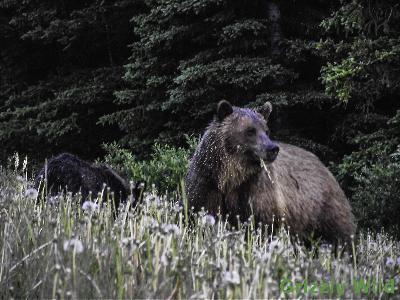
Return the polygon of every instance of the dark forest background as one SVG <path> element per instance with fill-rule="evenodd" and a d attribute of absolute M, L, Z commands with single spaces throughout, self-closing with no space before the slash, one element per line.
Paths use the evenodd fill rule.
<path fill-rule="evenodd" d="M 185 134 L 200 134 L 212 117 L 217 102 L 224 98 L 239 106 L 252 106 L 271 101 L 274 107 L 271 124 L 273 138 L 301 146 L 315 153 L 329 166 L 341 183 L 352 203 L 361 225 L 377 228 L 399 226 L 400 202 L 400 6 L 399 1 L 351 0 L 274 0 L 202 0 L 61 1 L 1 0 L 0 5 L 0 157 L 3 162 L 15 151 L 28 156 L 35 164 L 59 152 L 72 152 L 86 159 L 101 158 L 107 153 L 103 144 L 118 143 L 119 147 L 128 149 L 139 159 L 149 159 L 153 143 L 186 146 Z"/>

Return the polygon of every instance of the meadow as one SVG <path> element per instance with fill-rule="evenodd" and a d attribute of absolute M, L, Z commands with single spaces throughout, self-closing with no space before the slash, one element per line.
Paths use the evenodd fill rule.
<path fill-rule="evenodd" d="M 344 251 L 334 254 L 330 245 L 316 243 L 311 249 L 293 241 L 289 231 L 279 228 L 265 228 L 257 226 L 251 219 L 231 229 L 227 223 L 204 212 L 194 213 L 187 204 L 184 196 L 180 198 L 175 194 L 159 195 L 155 186 L 148 188 L 142 203 L 134 207 L 130 202 L 120 206 L 118 216 L 114 216 L 110 203 L 111 196 L 106 187 L 103 192 L 108 196 L 92 195 L 92 200 L 80 204 L 79 195 L 65 194 L 49 198 L 33 189 L 26 171 L 26 162 L 16 161 L 13 167 L 0 169 L 0 298 L 55 298 L 59 299 L 94 298 L 151 298 L 176 299 L 221 298 L 227 299 L 250 298 L 383 298 L 400 297 L 400 243 L 385 233 L 360 232 L 354 239 L 351 253 Z"/>

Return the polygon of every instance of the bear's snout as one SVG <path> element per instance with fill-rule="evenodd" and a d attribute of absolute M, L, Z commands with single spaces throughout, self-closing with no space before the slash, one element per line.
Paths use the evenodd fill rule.
<path fill-rule="evenodd" d="M 274 142 L 270 139 L 268 135 L 264 133 L 260 136 L 261 138 L 261 146 L 262 144 L 261 151 L 261 157 L 264 161 L 269 163 L 273 162 L 276 158 L 279 152 L 279 146 Z"/>
<path fill-rule="evenodd" d="M 266 160 L 269 162 L 273 162 L 276 158 L 279 152 L 279 146 L 274 143 L 270 143 L 266 148 Z"/>

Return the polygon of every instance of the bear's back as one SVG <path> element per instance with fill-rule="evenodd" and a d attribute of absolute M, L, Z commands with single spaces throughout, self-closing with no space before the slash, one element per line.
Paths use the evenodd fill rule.
<path fill-rule="evenodd" d="M 354 233 L 355 228 L 350 206 L 345 195 L 334 177 L 331 173 L 315 155 L 310 152 L 295 146 L 279 142 L 280 151 L 278 157 L 272 164 L 267 166 L 270 176 L 264 169 L 259 175 L 252 188 L 251 195 L 258 195 L 253 197 L 252 204 L 254 212 L 263 223 L 271 223 L 271 214 L 278 218 L 285 218 L 285 223 L 291 227 L 293 231 L 301 233 L 314 231 L 317 235 L 323 232 L 327 240 L 338 236 L 349 236 Z M 273 206 L 268 208 L 266 205 Z"/>

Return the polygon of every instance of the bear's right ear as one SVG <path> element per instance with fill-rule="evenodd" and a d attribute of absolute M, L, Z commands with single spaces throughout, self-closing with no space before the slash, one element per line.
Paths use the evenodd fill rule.
<path fill-rule="evenodd" d="M 230 103 L 226 100 L 222 100 L 218 103 L 217 114 L 218 120 L 221 121 L 225 119 L 228 116 L 233 113 L 233 109 Z"/>
<path fill-rule="evenodd" d="M 263 115 L 266 121 L 268 121 L 270 113 L 272 112 L 272 104 L 270 102 L 266 102 L 263 106 L 260 107 L 258 111 Z"/>

